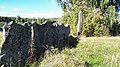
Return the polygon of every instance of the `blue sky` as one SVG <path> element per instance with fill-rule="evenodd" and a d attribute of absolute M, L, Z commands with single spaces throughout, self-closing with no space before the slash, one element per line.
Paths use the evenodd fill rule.
<path fill-rule="evenodd" d="M 18 15 L 22 17 L 26 17 L 33 18 L 31 17 L 39 18 L 37 17 L 42 18 L 44 18 L 42 17 L 47 18 L 61 17 L 63 13 L 63 12 L 59 5 L 57 4 L 56 0 L 0 0 L 0 16 L 9 16 L 16 17 Z"/>

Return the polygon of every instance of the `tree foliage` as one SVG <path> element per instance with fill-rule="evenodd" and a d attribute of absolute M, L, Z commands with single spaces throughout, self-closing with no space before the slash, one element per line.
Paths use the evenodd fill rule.
<path fill-rule="evenodd" d="M 110 1 L 108 0 L 57 0 L 58 4 L 59 3 L 63 10 L 63 11 L 66 10 L 66 13 L 65 11 L 64 15 L 60 21 L 62 21 L 62 22 L 70 24 L 71 28 L 71 32 L 74 36 L 76 33 L 77 26 L 78 20 L 78 15 L 79 11 L 82 11 L 83 15 L 83 21 L 82 34 L 86 36 L 105 36 L 114 35 L 118 35 L 119 33 L 120 32 L 116 31 L 117 33 L 118 34 L 114 33 L 112 32 L 114 32 L 113 29 L 115 30 L 117 29 L 112 25 L 114 24 L 115 26 L 116 22 L 119 27 L 119 22 L 117 23 L 118 22 L 114 19 L 116 18 L 115 7 L 113 6 L 111 6 L 105 10 L 104 8 L 106 7 L 108 2 Z M 66 7 L 67 8 L 64 8 L 62 7 Z M 65 6 L 62 6 L 63 5 Z"/>
<path fill-rule="evenodd" d="M 1 27 L 5 24 L 3 23 L 11 22 L 11 21 L 15 22 L 19 24 L 23 24 L 23 23 L 27 22 L 31 23 L 32 21 L 37 23 L 40 24 L 46 21 L 54 22 L 55 20 L 55 22 L 59 19 L 57 18 L 47 18 L 49 19 L 43 18 L 37 18 L 37 19 L 33 17 L 34 18 L 23 18 L 18 15 L 17 17 L 8 17 L 0 16 L 0 27 Z"/>

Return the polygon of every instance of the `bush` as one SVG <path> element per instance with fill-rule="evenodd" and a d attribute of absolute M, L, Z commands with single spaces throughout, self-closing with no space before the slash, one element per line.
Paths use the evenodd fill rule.
<path fill-rule="evenodd" d="M 2 27 L 3 26 L 5 22 L 0 22 L 0 27 Z"/>
<path fill-rule="evenodd" d="M 108 36 L 109 34 L 109 22 L 105 20 L 108 18 L 102 16 L 101 13 L 103 13 L 99 10 L 94 9 L 90 14 L 89 12 L 87 19 L 86 17 L 83 23 L 83 27 L 82 34 L 88 36 Z"/>
<path fill-rule="evenodd" d="M 71 33 L 72 35 L 76 35 L 77 27 L 78 19 L 78 15 L 79 11 L 82 11 L 83 13 L 83 20 L 82 31 L 82 35 L 89 36 L 109 36 L 113 35 L 113 33 L 114 31 L 112 30 L 116 30 L 117 34 L 114 35 L 118 35 L 118 29 L 114 28 L 114 26 L 116 22 L 115 17 L 116 19 L 116 15 L 115 8 L 114 6 L 110 6 L 108 9 L 104 10 L 101 8 L 101 9 L 99 8 L 89 7 L 85 5 L 77 5 L 75 6 L 72 8 L 71 7 L 71 11 L 65 14 L 60 21 L 64 23 L 68 23 L 70 25 L 71 29 Z M 118 23 L 117 26 L 119 26 Z"/>

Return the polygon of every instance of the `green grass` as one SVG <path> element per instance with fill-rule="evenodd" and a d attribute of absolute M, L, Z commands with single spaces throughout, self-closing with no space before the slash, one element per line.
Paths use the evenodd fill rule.
<path fill-rule="evenodd" d="M 2 32 L 0 32 L 0 47 L 2 47 L 2 36 L 3 38 Z"/>
<path fill-rule="evenodd" d="M 5 23 L 6 22 L 0 22 L 0 27 L 2 27 Z"/>
<path fill-rule="evenodd" d="M 88 66 L 97 67 L 120 67 L 120 37 L 87 37 L 89 38 L 82 37 L 79 42 L 79 43 L 76 48 L 68 49 L 67 48 L 60 53 L 51 54 L 47 54 L 44 56 L 46 56 L 41 63 L 40 61 L 38 65 L 40 67 L 90 67 Z M 34 63 L 33 66 L 34 67 Z"/>

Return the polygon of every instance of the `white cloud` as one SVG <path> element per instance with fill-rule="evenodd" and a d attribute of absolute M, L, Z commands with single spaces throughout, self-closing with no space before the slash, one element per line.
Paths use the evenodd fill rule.
<path fill-rule="evenodd" d="M 1 6 L 0 4 L 0 8 L 5 8 L 5 6 Z"/>
<path fill-rule="evenodd" d="M 10 10 L 16 12 L 23 11 L 23 9 L 19 8 L 14 8 Z"/>
<path fill-rule="evenodd" d="M 9 12 L 4 12 L 0 11 L 0 15 L 9 15 L 11 13 Z"/>
<path fill-rule="evenodd" d="M 41 13 L 30 13 L 24 14 L 26 13 L 13 12 L 1 12 L 0 10 L 0 15 L 3 16 L 16 17 L 18 15 L 24 18 L 34 18 L 32 17 L 36 18 L 40 17 L 38 18 L 58 18 L 62 17 L 62 14 L 64 13 L 60 12 L 55 12 Z"/>
<path fill-rule="evenodd" d="M 15 14 L 10 12 L 0 11 L 0 16 L 5 16 L 12 17 L 16 17 L 16 15 Z"/>
<path fill-rule="evenodd" d="M 49 13 L 36 13 L 26 14 L 22 14 L 19 16 L 24 17 L 34 18 L 32 17 L 37 18 L 39 18 L 37 17 L 42 18 L 58 18 L 62 17 L 62 13 L 60 12 L 51 12 Z"/>

